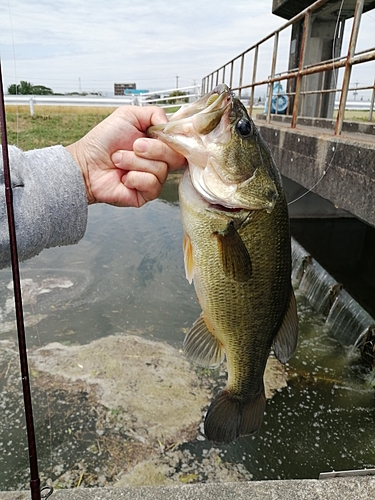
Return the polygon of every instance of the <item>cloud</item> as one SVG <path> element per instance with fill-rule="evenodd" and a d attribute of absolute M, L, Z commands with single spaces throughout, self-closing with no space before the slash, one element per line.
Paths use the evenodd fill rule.
<path fill-rule="evenodd" d="M 60 89 L 68 79 L 75 83 L 80 75 L 83 81 L 101 80 L 108 89 L 108 80 L 119 81 L 128 78 L 132 81 L 139 77 L 149 86 L 155 86 L 154 82 L 164 80 L 167 87 L 178 72 L 187 76 L 191 80 L 199 80 L 215 64 L 220 64 L 255 39 L 256 33 L 249 33 L 253 8 L 258 4 L 258 10 L 270 18 L 269 8 L 259 7 L 259 2 L 239 1 L 232 5 L 220 0 L 214 4 L 209 1 L 170 2 L 165 0 L 145 1 L 115 1 L 110 4 L 97 0 L 89 2 L 78 0 L 45 1 L 29 2 L 25 0 L 10 0 L 9 5 L 0 6 L 0 37 L 2 58 L 6 63 L 6 78 L 11 79 L 13 52 L 16 56 L 17 72 L 21 78 L 44 84 L 61 80 Z"/>
<path fill-rule="evenodd" d="M 174 86 L 178 74 L 180 86 L 199 82 L 206 74 L 228 61 L 275 29 L 284 24 L 284 20 L 271 14 L 271 1 L 261 2 L 257 0 L 237 0 L 231 3 L 226 0 L 194 0 L 174 2 L 167 0 L 115 0 L 109 4 L 100 0 L 59 0 L 34 0 L 10 0 L 0 5 L 0 54 L 2 58 L 5 85 L 21 79 L 51 87 L 56 91 L 67 91 L 78 90 L 79 78 L 83 90 L 97 90 L 112 91 L 114 81 L 136 81 L 139 88 L 160 89 Z M 263 52 L 259 62 L 266 76 L 270 72 L 272 44 Z M 287 50 L 285 50 L 283 65 L 287 62 Z"/>

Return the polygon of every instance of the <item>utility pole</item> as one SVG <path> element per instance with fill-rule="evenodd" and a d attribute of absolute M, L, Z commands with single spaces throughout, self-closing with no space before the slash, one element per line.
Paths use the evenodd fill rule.
<path fill-rule="evenodd" d="M 178 89 L 178 82 L 179 76 L 176 76 L 176 89 Z"/>
<path fill-rule="evenodd" d="M 358 94 L 358 89 L 357 91 L 359 83 L 357 80 L 355 84 L 356 86 L 356 88 L 353 93 L 354 99 L 355 101 Z"/>

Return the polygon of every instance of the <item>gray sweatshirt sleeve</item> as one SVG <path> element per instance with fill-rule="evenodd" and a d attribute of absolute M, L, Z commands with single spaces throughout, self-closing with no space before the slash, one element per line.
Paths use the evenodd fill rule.
<path fill-rule="evenodd" d="M 87 202 L 85 186 L 81 172 L 73 158 L 63 146 L 56 146 L 24 152 L 13 146 L 9 146 L 9 156 L 18 252 L 18 257 L 22 261 L 37 255 L 45 248 L 73 244 L 77 243 L 85 233 L 87 221 Z M 10 265 L 9 235 L 6 207 L 3 162 L 2 152 L 0 147 L 0 269 Z"/>

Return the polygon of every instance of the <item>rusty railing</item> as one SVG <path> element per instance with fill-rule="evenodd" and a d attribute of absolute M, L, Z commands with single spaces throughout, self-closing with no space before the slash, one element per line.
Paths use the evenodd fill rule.
<path fill-rule="evenodd" d="M 291 127 L 295 128 L 297 124 L 297 117 L 301 115 L 303 100 L 313 94 L 318 95 L 318 104 L 320 109 L 324 95 L 338 93 L 340 97 L 334 131 L 336 136 L 341 133 L 349 91 L 372 90 L 370 105 L 369 121 L 372 121 L 375 96 L 375 81 L 369 85 L 351 88 L 350 83 L 353 66 L 375 60 L 375 47 L 356 52 L 356 48 L 361 18 L 365 0 L 357 0 L 356 3 L 347 54 L 336 58 L 334 51 L 331 59 L 317 62 L 308 65 L 304 63 L 307 50 L 308 38 L 311 28 L 314 13 L 331 0 L 318 0 L 279 28 L 222 66 L 210 73 L 202 79 L 202 93 L 208 92 L 220 83 L 227 83 L 240 98 L 245 89 L 250 89 L 249 109 L 251 115 L 254 107 L 255 90 L 261 86 L 268 85 L 268 104 L 266 114 L 266 121 L 271 122 L 271 104 L 275 82 L 287 82 L 289 89 L 283 94 L 289 96 L 289 103 L 288 114 L 291 114 Z M 276 72 L 280 35 L 284 34 L 287 29 L 303 21 L 303 25 L 298 62 L 298 68 L 290 69 L 276 74 Z M 335 85 L 328 88 L 318 88 L 311 90 L 303 90 L 303 77 L 320 73 L 324 75 L 329 72 L 334 72 L 336 78 Z M 257 74 L 259 66 L 259 51 L 265 44 L 273 41 L 273 47 L 270 72 L 268 77 L 257 79 Z M 337 73 L 341 68 L 343 72 L 341 87 L 337 87 Z M 252 66 L 251 71 L 245 69 L 245 64 L 252 55 Z M 342 41 L 344 23 L 341 23 L 341 29 L 337 30 L 338 36 Z M 322 76 L 321 83 L 326 79 Z M 335 44 L 333 39 L 333 52 Z M 321 116 L 319 110 L 317 116 Z M 336 27 L 340 26 L 338 21 Z"/>

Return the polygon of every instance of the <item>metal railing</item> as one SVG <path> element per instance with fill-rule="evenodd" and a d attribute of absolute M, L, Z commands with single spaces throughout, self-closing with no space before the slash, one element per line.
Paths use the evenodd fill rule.
<path fill-rule="evenodd" d="M 59 95 L 8 95 L 4 95 L 5 105 L 28 105 L 31 107 L 40 105 L 41 106 L 78 106 L 107 107 L 107 106 L 114 107 L 125 105 L 132 105 L 132 96 L 124 96 L 108 97 L 92 95 L 83 96 Z"/>
<path fill-rule="evenodd" d="M 264 85 L 268 86 L 268 104 L 266 112 L 266 121 L 271 122 L 271 107 L 274 85 L 278 82 L 286 82 L 290 89 L 283 94 L 289 97 L 289 108 L 287 112 L 292 115 L 291 127 L 295 128 L 303 107 L 301 101 L 311 95 L 318 95 L 319 111 L 325 94 L 333 95 L 333 102 L 337 92 L 340 96 L 334 132 L 336 136 L 341 133 L 349 91 L 372 90 L 370 106 L 369 120 L 372 121 L 375 96 L 375 79 L 372 85 L 350 88 L 350 80 L 353 66 L 363 64 L 370 61 L 375 61 L 375 47 L 356 52 L 356 48 L 361 18 L 363 12 L 364 0 L 357 0 L 355 8 L 353 21 L 347 54 L 341 57 L 333 55 L 332 59 L 321 61 L 311 64 L 305 64 L 308 40 L 314 14 L 318 10 L 331 0 L 318 0 L 279 28 L 222 66 L 210 73 L 202 79 L 202 93 L 208 92 L 220 83 L 228 83 L 233 91 L 237 91 L 239 98 L 245 89 L 250 89 L 249 108 L 250 114 L 253 113 L 255 90 Z M 298 68 L 290 69 L 276 73 L 280 35 L 285 34 L 287 30 L 303 20 L 303 27 L 298 60 Z M 259 66 L 259 50 L 269 42 L 273 42 L 271 65 L 268 77 L 257 79 L 257 74 Z M 303 85 L 303 79 L 313 74 L 322 74 L 321 83 L 327 78 L 328 72 L 334 73 L 336 77 L 335 85 L 330 88 L 319 88 L 304 90 Z M 341 88 L 337 88 L 337 71 L 342 68 L 344 72 L 342 79 Z M 245 65 L 252 56 L 251 70 L 245 69 Z M 342 31 L 338 34 L 342 38 Z"/>
<path fill-rule="evenodd" d="M 164 90 L 154 92 L 144 93 L 140 94 L 138 104 L 142 106 L 152 104 L 160 106 L 167 110 L 187 102 L 192 102 L 200 97 L 200 85 L 184 87 Z M 176 94 L 179 93 L 183 95 L 170 95 L 172 94 Z M 157 95 L 159 97 L 154 97 Z"/>
<path fill-rule="evenodd" d="M 186 102 L 191 102 L 200 97 L 200 86 L 193 86 L 176 89 L 159 90 L 152 92 L 109 97 L 93 95 L 82 96 L 70 95 L 5 95 L 5 105 L 26 105 L 30 107 L 30 115 L 34 116 L 34 106 L 79 106 L 102 107 L 118 107 L 124 105 L 137 105 L 141 106 L 152 105 L 157 105 L 164 108 L 167 112 L 170 108 L 178 106 Z M 178 93 L 182 95 L 170 95 Z"/>

